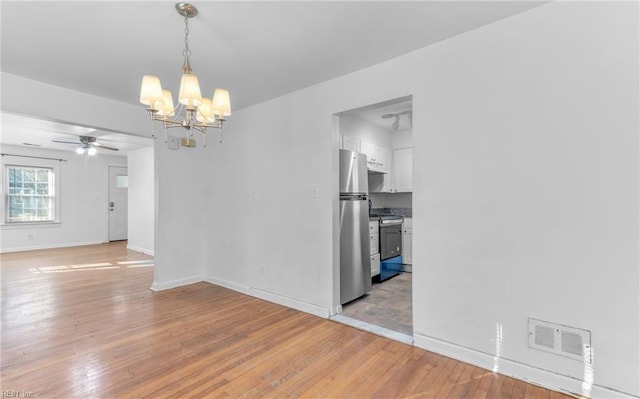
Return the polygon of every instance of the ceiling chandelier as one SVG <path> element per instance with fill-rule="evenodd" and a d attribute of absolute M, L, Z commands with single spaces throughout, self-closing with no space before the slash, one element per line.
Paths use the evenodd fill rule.
<path fill-rule="evenodd" d="M 175 5 L 176 11 L 184 17 L 185 29 L 184 48 L 183 52 L 184 58 L 182 69 L 183 73 L 178 96 L 178 104 L 174 106 L 171 90 L 163 89 L 158 76 L 144 75 L 142 82 L 140 96 L 140 102 L 146 106 L 151 118 L 152 130 L 151 134 L 155 139 L 155 134 L 153 130 L 153 121 L 159 121 L 163 123 L 165 144 L 168 140 L 168 128 L 181 127 L 188 131 L 187 137 L 181 140 L 182 145 L 188 147 L 195 147 L 194 130 L 203 134 L 203 146 L 206 147 L 206 128 L 216 128 L 220 130 L 220 142 L 222 142 L 222 127 L 226 117 L 231 115 L 229 92 L 224 89 L 216 88 L 211 99 L 201 96 L 198 78 L 193 74 L 189 59 L 191 52 L 189 48 L 189 19 L 197 15 L 198 11 L 196 7 L 190 4 L 181 2 Z"/>

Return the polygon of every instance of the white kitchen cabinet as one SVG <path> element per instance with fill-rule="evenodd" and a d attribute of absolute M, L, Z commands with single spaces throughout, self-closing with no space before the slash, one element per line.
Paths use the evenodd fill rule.
<path fill-rule="evenodd" d="M 412 257 L 413 250 L 412 225 L 412 218 L 404 218 L 402 229 L 402 244 L 403 248 L 402 253 L 403 264 L 405 265 L 405 271 L 411 271 L 412 265 L 413 264 Z"/>
<path fill-rule="evenodd" d="M 361 144 L 360 149 L 361 147 L 361 152 L 365 154 L 367 156 L 367 160 L 368 164 L 376 163 L 377 161 L 377 157 L 378 157 L 376 149 L 377 146 L 368 142 L 362 141 Z"/>
<path fill-rule="evenodd" d="M 391 170 L 392 164 L 392 150 L 389 148 L 379 147 L 378 150 L 379 154 L 378 155 L 380 159 L 382 167 L 382 170 L 387 171 Z"/>
<path fill-rule="evenodd" d="M 368 168 L 375 171 L 388 171 L 390 167 L 391 155 L 391 150 L 377 145 L 362 141 L 360 145 L 361 152 L 367 156 Z"/>
<path fill-rule="evenodd" d="M 381 254 L 377 253 L 375 254 L 370 256 L 371 268 L 371 277 L 373 277 L 380 274 L 380 255 Z"/>
<path fill-rule="evenodd" d="M 379 252 L 379 232 L 377 231 L 373 233 L 370 233 L 370 256 Z"/>
<path fill-rule="evenodd" d="M 361 152 L 361 144 L 359 139 L 352 137 L 344 135 L 342 135 L 341 139 L 341 149 L 349 150 L 357 152 Z"/>
<path fill-rule="evenodd" d="M 413 188 L 412 186 L 413 180 L 413 148 L 402 148 L 400 149 L 393 149 L 392 183 L 393 187 L 392 192 L 412 192 Z"/>
<path fill-rule="evenodd" d="M 373 255 L 379 252 L 379 224 L 377 220 L 375 221 L 370 221 L 369 224 L 370 249 L 370 255 Z"/>
<path fill-rule="evenodd" d="M 392 153 L 391 149 L 368 144 L 364 146 L 368 151 L 372 151 L 374 155 L 371 155 L 372 159 L 376 162 L 368 164 L 369 170 L 369 192 L 378 193 L 388 193 L 392 192 L 392 177 L 389 172 L 392 164 Z"/>
<path fill-rule="evenodd" d="M 379 274 L 380 274 L 380 265 L 379 242 L 379 226 L 378 219 L 374 221 L 369 221 L 370 250 L 371 272 L 371 278 Z"/>

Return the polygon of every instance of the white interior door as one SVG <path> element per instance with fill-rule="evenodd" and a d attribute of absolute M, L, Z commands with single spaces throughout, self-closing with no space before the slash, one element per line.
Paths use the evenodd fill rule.
<path fill-rule="evenodd" d="M 127 211 L 128 193 L 128 173 L 126 167 L 121 167 L 109 166 L 109 197 L 108 201 L 109 213 L 109 241 L 126 240 L 127 236 L 128 210 Z"/>

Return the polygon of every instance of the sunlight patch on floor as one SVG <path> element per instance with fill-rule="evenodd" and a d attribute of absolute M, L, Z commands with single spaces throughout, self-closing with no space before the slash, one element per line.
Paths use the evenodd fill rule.
<path fill-rule="evenodd" d="M 136 264 L 129 264 L 132 262 L 117 262 L 113 263 L 109 262 L 84 264 L 37 267 L 28 268 L 29 272 L 36 274 L 58 273 L 67 272 L 101 270 L 106 270 L 130 268 L 153 267 L 154 265 L 150 260 L 146 260 L 144 261 L 134 261 Z"/>

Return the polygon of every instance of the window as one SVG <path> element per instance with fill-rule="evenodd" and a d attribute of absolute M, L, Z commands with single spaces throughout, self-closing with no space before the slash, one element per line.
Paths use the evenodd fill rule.
<path fill-rule="evenodd" d="M 5 193 L 5 223 L 35 222 L 52 222 L 56 220 L 56 199 L 55 180 L 56 172 L 54 168 L 49 167 L 12 165 L 5 165 L 5 184 L 3 188 Z"/>
<path fill-rule="evenodd" d="M 119 188 L 128 188 L 128 175 L 117 175 L 116 178 L 116 187 Z"/>

